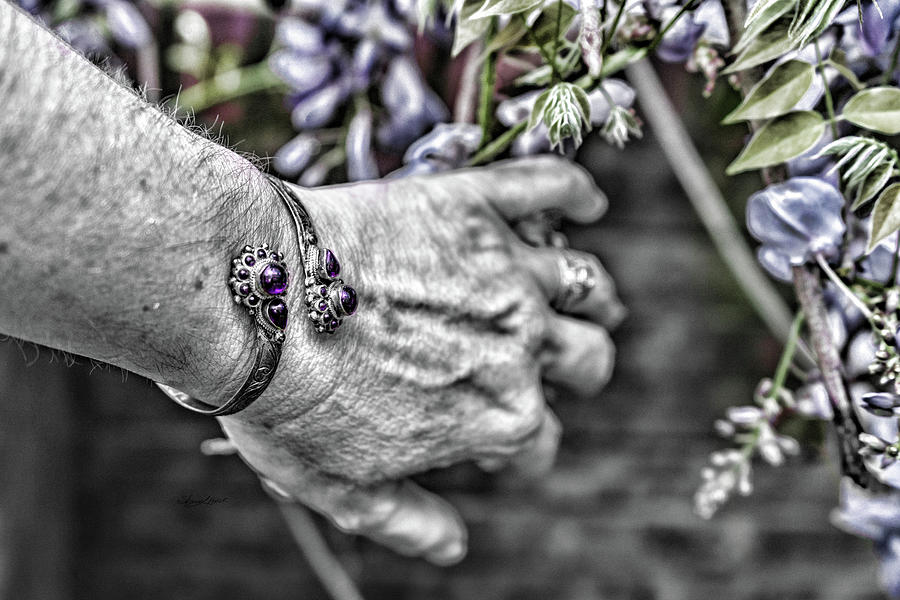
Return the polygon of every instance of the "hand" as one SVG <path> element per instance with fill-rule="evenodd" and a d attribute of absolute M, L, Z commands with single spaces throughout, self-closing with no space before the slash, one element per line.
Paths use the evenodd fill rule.
<path fill-rule="evenodd" d="M 300 285 L 291 290 L 288 338 L 278 374 L 264 395 L 246 411 L 219 420 L 243 458 L 277 494 L 300 501 L 330 518 L 340 529 L 368 536 L 405 554 L 420 555 L 438 564 L 454 563 L 465 555 L 466 530 L 454 508 L 405 479 L 407 475 L 469 459 L 488 465 L 510 462 L 533 473 L 547 470 L 554 460 L 560 427 L 544 400 L 542 382 L 583 394 L 595 394 L 610 376 L 614 349 L 602 324 L 617 320 L 621 310 L 605 271 L 587 254 L 599 283 L 570 310 L 580 317 L 559 314 L 549 307 L 560 286 L 559 249 L 529 247 L 514 232 L 509 224 L 553 208 L 575 221 L 589 222 L 601 217 L 607 201 L 583 170 L 559 159 L 548 157 L 438 175 L 296 191 L 313 218 L 321 244 L 334 250 L 342 263 L 342 278 L 359 291 L 359 314 L 346 320 L 334 336 L 315 334 L 306 319 Z"/>

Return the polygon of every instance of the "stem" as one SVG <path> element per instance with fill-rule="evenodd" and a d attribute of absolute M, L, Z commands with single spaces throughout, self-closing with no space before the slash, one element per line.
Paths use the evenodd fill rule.
<path fill-rule="evenodd" d="M 559 43 L 561 24 L 562 9 L 561 8 L 561 0 L 557 0 L 556 5 L 556 15 L 555 30 L 552 55 L 553 55 L 555 61 L 558 54 Z M 559 73 L 554 70 L 554 79 L 551 83 L 555 83 L 558 81 Z"/>
<path fill-rule="evenodd" d="M 601 51 L 601 56 L 606 56 L 606 53 L 611 44 L 613 38 L 625 8 L 627 0 L 621 0 L 621 1 L 613 22 L 604 41 Z"/>
<path fill-rule="evenodd" d="M 816 54 L 817 63 L 816 68 L 823 84 L 827 112 L 832 133 L 835 140 L 839 137 L 837 126 L 833 100 L 828 82 L 825 76 L 823 62 L 820 50 L 818 38 L 814 43 Z"/>
<path fill-rule="evenodd" d="M 285 84 L 272 73 L 266 61 L 249 66 L 230 70 L 198 83 L 182 91 L 177 98 L 179 109 L 183 108 L 200 112 L 218 104 L 232 100 L 249 94 L 272 89 L 286 88 Z"/>
<path fill-rule="evenodd" d="M 774 397 L 783 386 L 794 357 L 799 339 L 800 330 L 805 318 L 804 312 L 800 309 L 797 313 L 792 324 L 781 356 L 774 375 L 772 390 L 769 396 Z"/>
<path fill-rule="evenodd" d="M 479 81 L 479 67 L 478 60 L 484 44 L 476 42 L 466 49 L 463 68 L 461 73 L 459 87 L 454 104 L 454 122 L 461 123 L 470 123 L 474 121 L 476 114 L 476 106 L 478 101 Z"/>
<path fill-rule="evenodd" d="M 652 52 L 661 42 L 666 34 L 685 13 L 692 9 L 698 0 L 691 0 L 684 4 L 674 16 L 658 34 L 648 48 L 648 52 Z"/>
<path fill-rule="evenodd" d="M 315 523 L 306 508 L 296 503 L 277 501 L 278 506 L 296 543 L 321 583 L 333 600 L 364 600 L 352 579 L 344 569 L 339 560 L 332 554 Z"/>
<path fill-rule="evenodd" d="M 515 138 L 527 128 L 527 120 L 523 120 L 515 125 L 483 147 L 467 162 L 467 166 L 476 166 L 490 161 L 498 155 L 505 151 Z"/>
<path fill-rule="evenodd" d="M 477 118 L 481 128 L 482 135 L 480 144 L 483 145 L 488 141 L 492 125 L 493 105 L 493 95 L 496 78 L 496 65 L 494 60 L 494 53 L 490 53 L 484 57 L 480 80 L 480 86 L 478 112 Z M 495 34 L 497 27 L 497 17 L 492 17 L 490 26 L 485 39 L 490 39 Z"/>
<path fill-rule="evenodd" d="M 847 391 L 842 376 L 842 365 L 840 355 L 832 339 L 820 283 L 815 273 L 804 266 L 793 267 L 793 272 L 796 294 L 802 308 L 807 316 L 808 328 L 815 350 L 823 382 L 834 410 L 833 423 L 838 437 L 842 468 L 842 473 L 851 477 L 855 482 L 863 487 L 868 487 L 871 481 L 871 477 L 862 462 L 858 452 L 860 448 L 858 434 L 861 430 L 858 420 L 851 409 Z"/>
<path fill-rule="evenodd" d="M 530 42 L 535 45 L 544 60 L 550 67 L 552 72 L 552 76 L 555 82 L 562 79 L 562 78 L 557 68 L 555 57 L 549 56 L 545 48 L 538 41 L 532 29 L 528 24 L 523 12 L 518 14 L 527 32 Z"/>
<path fill-rule="evenodd" d="M 898 66 L 898 59 L 900 59 L 900 37 L 899 35 L 892 53 L 888 69 L 884 73 L 882 77 L 882 85 L 888 85 L 891 81 L 891 79 Z"/>
<path fill-rule="evenodd" d="M 706 228 L 716 248 L 746 297 L 775 337 L 786 344 L 793 314 L 758 265 L 752 253 L 742 241 L 742 235 L 720 192 L 699 155 L 652 67 L 646 59 L 626 67 L 627 74 L 644 109 L 644 115 L 653 129 L 665 154 L 696 212 Z M 805 368 L 810 368 L 815 364 L 806 346 L 798 343 L 798 362 Z"/>
<path fill-rule="evenodd" d="M 897 235 L 897 239 L 895 247 L 895 251 L 893 256 L 892 265 L 891 275 L 887 287 L 895 287 L 897 277 L 896 277 L 898 266 L 900 266 L 900 235 Z"/>
<path fill-rule="evenodd" d="M 815 258 L 819 266 L 828 277 L 851 302 L 868 320 L 872 320 L 872 312 L 859 298 L 840 278 L 834 271 L 828 263 L 826 259 L 820 254 L 816 254 Z"/>

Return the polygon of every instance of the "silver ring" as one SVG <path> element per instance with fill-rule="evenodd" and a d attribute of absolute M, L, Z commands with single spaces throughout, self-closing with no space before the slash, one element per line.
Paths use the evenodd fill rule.
<path fill-rule="evenodd" d="M 559 279 L 558 293 L 551 303 L 552 307 L 559 312 L 566 313 L 570 312 L 582 301 L 587 297 L 590 292 L 597 284 L 597 279 L 593 263 L 579 254 L 568 249 L 561 249 L 558 255 Z"/>

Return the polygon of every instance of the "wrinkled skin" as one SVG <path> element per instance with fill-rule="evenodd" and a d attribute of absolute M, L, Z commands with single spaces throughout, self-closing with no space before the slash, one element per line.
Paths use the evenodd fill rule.
<path fill-rule="evenodd" d="M 465 530 L 457 513 L 441 499 L 404 480 L 404 476 L 468 459 L 493 469 L 511 462 L 527 472 L 540 473 L 553 463 L 560 427 L 545 403 L 542 382 L 579 394 L 594 394 L 608 381 L 614 352 L 604 326 L 618 322 L 622 311 L 608 277 L 592 256 L 599 283 L 575 309 L 579 316 L 558 315 L 549 305 L 559 286 L 558 249 L 526 246 L 509 224 L 551 208 L 574 220 L 587 223 L 600 217 L 607 202 L 584 171 L 556 158 L 543 158 L 439 175 L 297 191 L 312 216 L 322 244 L 335 250 L 343 265 L 342 278 L 360 292 L 359 314 L 347 319 L 334 336 L 314 334 L 304 315 L 299 277 L 289 292 L 292 310 L 287 342 L 279 371 L 266 393 L 246 411 L 219 420 L 241 455 L 277 496 L 299 500 L 329 517 L 340 528 L 368 536 L 406 554 L 421 555 L 436 563 L 453 563 L 465 553 Z"/>

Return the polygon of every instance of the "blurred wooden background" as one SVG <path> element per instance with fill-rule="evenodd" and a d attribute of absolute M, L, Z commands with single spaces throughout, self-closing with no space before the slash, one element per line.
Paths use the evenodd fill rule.
<path fill-rule="evenodd" d="M 798 459 L 778 470 L 762 466 L 755 472 L 756 494 L 730 503 L 711 523 L 692 514 L 692 496 L 708 453 L 724 444 L 710 433 L 713 420 L 729 405 L 747 402 L 758 378 L 772 373 L 779 350 L 734 287 L 650 136 L 621 153 L 592 138 L 582 156 L 612 200 L 611 211 L 599 225 L 571 231 L 573 245 L 598 252 L 617 280 L 631 316 L 614 335 L 618 348 L 616 375 L 600 398 L 561 400 L 554 406 L 566 428 L 557 467 L 548 478 L 529 485 L 508 474 L 486 475 L 468 464 L 421 477 L 422 483 L 448 497 L 460 509 L 470 527 L 470 555 L 461 565 L 444 569 L 394 555 L 366 541 L 326 529 L 326 536 L 369 600 L 546 600 L 851 599 L 878 598 L 874 557 L 868 543 L 835 530 L 826 517 L 836 501 L 838 479 L 833 459 L 823 464 Z M 277 510 L 238 458 L 201 456 L 199 442 L 219 434 L 215 422 L 184 412 L 141 378 L 83 364 L 69 368 L 48 353 L 8 341 L 0 345 L 0 592 L 9 600 L 114 599 L 245 600 L 279 598 L 326 599 L 326 595 L 295 548 Z M 697 131 L 716 173 L 729 158 L 706 132 Z M 216 506 L 185 507 L 177 499 L 187 494 L 228 498 Z M 746 199 L 745 189 L 734 196 L 738 207 Z"/>

